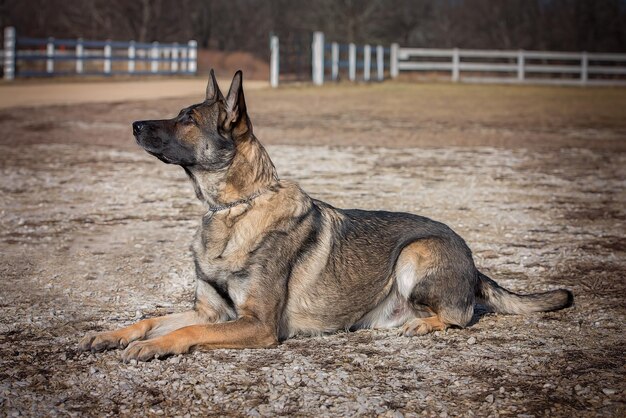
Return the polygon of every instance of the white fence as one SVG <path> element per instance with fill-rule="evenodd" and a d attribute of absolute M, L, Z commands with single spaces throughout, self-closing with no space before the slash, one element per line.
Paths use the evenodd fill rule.
<path fill-rule="evenodd" d="M 13 26 L 4 29 L 4 50 L 2 54 L 2 64 L 5 80 L 11 80 L 17 77 L 44 77 L 70 75 L 112 75 L 116 74 L 151 75 L 196 74 L 197 69 L 197 43 L 193 39 L 185 44 L 171 43 L 165 44 L 157 42 L 149 43 L 83 40 L 79 39 L 74 40 L 49 38 L 45 39 L 18 37 Z"/>
<path fill-rule="evenodd" d="M 396 43 L 387 48 L 380 45 L 373 47 L 369 45 L 358 46 L 354 44 L 342 45 L 335 43 L 325 43 L 323 32 L 314 32 L 311 47 L 311 62 L 312 80 L 315 85 L 321 85 L 328 79 L 338 81 L 341 69 L 347 69 L 347 80 L 352 81 L 381 81 L 387 76 L 395 79 L 399 74 L 409 72 L 448 77 L 452 82 L 553 84 L 564 85 L 626 85 L 626 54 L 602 53 L 505 50 L 437 49 L 423 48 L 401 48 Z M 271 86 L 276 87 L 279 82 L 279 40 L 274 36 L 271 41 Z M 372 77 L 372 69 L 376 70 Z"/>
<path fill-rule="evenodd" d="M 395 77 L 397 73 L 397 60 L 398 44 L 392 44 L 389 48 L 382 45 L 373 45 L 340 44 L 336 42 L 326 43 L 323 32 L 314 32 L 311 47 L 311 77 L 315 85 L 322 85 L 326 79 L 337 81 L 344 76 L 340 73 L 344 72 L 345 78 L 351 81 L 382 81 L 387 76 Z M 270 83 L 272 87 L 277 87 L 279 82 L 279 64 L 280 58 L 278 37 L 270 36 Z"/>
<path fill-rule="evenodd" d="M 626 54 L 619 54 L 576 52 L 568 52 L 492 50 L 446 49 L 400 48 L 398 52 L 398 71 L 448 72 L 451 80 L 455 82 L 518 83 L 555 84 L 609 85 L 626 84 Z"/>
<path fill-rule="evenodd" d="M 361 46 L 351 43 L 346 45 L 335 42 L 326 43 L 323 32 L 315 32 L 313 36 L 312 49 L 312 80 L 315 85 L 323 85 L 327 71 L 331 81 L 339 81 L 340 69 L 347 68 L 347 80 L 352 81 L 383 81 L 385 76 L 385 68 L 393 74 L 394 60 L 398 46 L 394 44 L 387 48 L 381 45 L 372 45 L 366 44 Z M 361 70 L 360 78 L 357 70 Z"/>

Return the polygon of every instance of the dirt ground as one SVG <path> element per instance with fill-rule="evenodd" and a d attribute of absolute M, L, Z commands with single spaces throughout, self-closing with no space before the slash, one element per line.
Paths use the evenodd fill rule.
<path fill-rule="evenodd" d="M 85 79 L 78 79 L 40 80 L 17 80 L 10 83 L 0 82 L 0 109 L 33 106 L 41 107 L 48 105 L 121 102 L 131 100 L 154 100 L 166 98 L 192 96 L 197 95 L 203 91 L 206 85 L 206 78 L 190 77 L 176 79 L 168 78 L 137 79 L 119 76 L 115 82 L 93 77 Z M 263 81 L 255 80 L 246 83 L 248 89 L 255 89 L 266 87 L 268 83 Z M 223 80 L 224 85 L 229 81 Z"/>
<path fill-rule="evenodd" d="M 144 318 L 190 308 L 195 280 L 188 245 L 204 211 L 181 169 L 161 163 L 136 148 L 130 132 L 131 120 L 168 117 L 202 97 L 202 90 L 191 96 L 158 100 L 10 107 L 0 110 L 0 410 L 1 416 L 140 416 L 418 416 L 624 416 L 626 412 L 626 308 L 626 89 L 611 89 L 384 83 L 366 86 L 295 87 L 251 90 L 246 94 L 256 134 L 267 146 L 281 177 L 298 180 L 310 194 L 340 207 L 410 211 L 448 223 L 469 242 L 479 267 L 512 291 L 531 292 L 566 287 L 575 293 L 575 306 L 559 312 L 515 316 L 478 313 L 472 326 L 409 339 L 390 331 L 369 330 L 290 340 L 271 350 L 213 350 L 139 364 L 122 364 L 119 350 L 96 354 L 77 353 L 77 342 L 87 331 L 114 329 Z"/>

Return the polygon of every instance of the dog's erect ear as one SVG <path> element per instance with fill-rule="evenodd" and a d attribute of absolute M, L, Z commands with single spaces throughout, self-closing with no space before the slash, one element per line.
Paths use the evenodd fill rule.
<path fill-rule="evenodd" d="M 251 132 L 251 125 L 247 113 L 242 83 L 242 73 L 240 69 L 234 75 L 226 100 L 226 105 L 227 117 L 225 121 L 225 128 L 228 129 L 232 128 L 235 136 L 243 134 L 250 130 Z"/>
<path fill-rule="evenodd" d="M 210 101 L 222 99 L 223 101 L 223 96 L 220 90 L 216 80 L 214 71 L 212 68 L 210 71 L 210 75 L 208 83 L 206 90 L 206 101 Z"/>

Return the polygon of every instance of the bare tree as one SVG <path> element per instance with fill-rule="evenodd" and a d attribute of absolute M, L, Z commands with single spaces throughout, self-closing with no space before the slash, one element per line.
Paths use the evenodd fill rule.
<path fill-rule="evenodd" d="M 0 0 L 0 24 L 16 26 L 20 35 L 42 37 L 81 37 L 96 39 L 135 39 L 139 41 L 184 41 L 190 38 L 196 38 L 202 47 L 230 50 L 249 51 L 265 57 L 269 33 L 273 32 L 284 38 L 293 38 L 293 34 L 309 34 L 315 30 L 323 30 L 329 39 L 341 42 L 374 43 L 401 42 L 404 46 L 576 50 L 626 52 L 626 1 L 620 0 L 303 0 Z"/>

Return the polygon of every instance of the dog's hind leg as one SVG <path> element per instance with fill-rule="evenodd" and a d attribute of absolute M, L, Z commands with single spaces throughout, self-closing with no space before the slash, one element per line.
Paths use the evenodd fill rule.
<path fill-rule="evenodd" d="M 452 326 L 464 327 L 469 323 L 473 314 L 476 273 L 471 259 L 455 241 L 451 243 L 438 238 L 429 238 L 414 242 L 405 248 L 399 256 L 396 266 L 396 279 L 399 291 L 416 313 L 415 317 L 408 320 L 401 328 L 401 333 L 408 336 L 423 335 Z"/>
<path fill-rule="evenodd" d="M 430 317 L 424 318 L 414 318 L 408 321 L 403 325 L 401 329 L 401 333 L 406 336 L 413 336 L 424 335 L 433 331 L 441 330 L 445 330 L 449 325 L 444 322 L 436 315 Z"/>

